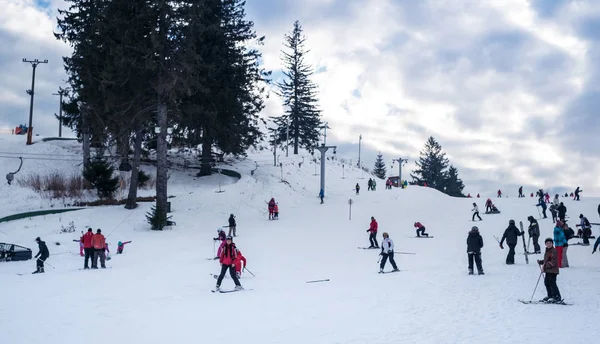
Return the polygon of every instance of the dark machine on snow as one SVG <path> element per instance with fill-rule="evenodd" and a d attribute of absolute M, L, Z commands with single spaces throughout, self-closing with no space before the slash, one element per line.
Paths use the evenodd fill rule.
<path fill-rule="evenodd" d="M 13 244 L 4 243 L 0 243 L 0 261 L 21 261 L 28 260 L 32 259 L 32 250 L 28 248 Z"/>

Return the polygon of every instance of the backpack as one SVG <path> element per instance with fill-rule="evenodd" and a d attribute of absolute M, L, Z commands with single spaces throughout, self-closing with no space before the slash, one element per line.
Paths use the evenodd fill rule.
<path fill-rule="evenodd" d="M 568 229 L 564 230 L 565 236 L 567 240 L 568 240 L 574 237 L 575 233 L 574 234 L 574 230 L 569 227 Z"/>
<path fill-rule="evenodd" d="M 586 227 L 590 227 L 591 226 L 589 221 L 585 216 L 584 219 L 584 224 Z"/>

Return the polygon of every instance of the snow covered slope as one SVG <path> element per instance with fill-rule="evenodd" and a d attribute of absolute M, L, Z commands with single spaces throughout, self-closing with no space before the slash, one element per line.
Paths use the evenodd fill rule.
<path fill-rule="evenodd" d="M 562 269 L 557 281 L 562 294 L 574 306 L 524 305 L 516 300 L 530 298 L 540 273 L 533 254 L 525 265 L 522 245 L 517 246 L 516 266 L 504 265 L 507 249 L 501 250 L 492 236 L 501 236 L 510 219 L 526 222 L 526 216 L 538 214 L 532 198 L 493 199 L 502 214 L 483 216 L 483 222 L 471 223 L 471 203 L 476 200 L 482 209 L 485 199 L 455 199 L 424 187 L 386 190 L 381 180 L 375 193 L 366 191 L 368 175 L 334 161 L 327 161 L 327 184 L 325 204 L 318 204 L 319 179 L 309 155 L 279 159 L 283 167 L 274 167 L 270 152 L 255 152 L 246 160 L 234 160 L 222 166 L 242 173 L 240 181 L 224 176 L 194 177 L 195 170 L 173 170 L 168 184 L 176 227 L 162 232 L 151 232 L 143 217 L 151 205 L 143 202 L 134 212 L 118 207 L 95 207 L 71 213 L 0 223 L 0 240 L 35 248 L 34 237 L 45 239 L 52 253 L 44 275 L 32 275 L 34 261 L 0 263 L 0 293 L 3 297 L 0 327 L 3 343 L 104 343 L 112 341 L 127 343 L 456 343 L 590 342 L 600 334 L 594 325 L 600 303 L 597 285 L 600 281 L 600 254 L 591 255 L 591 247 L 569 246 L 570 269 Z M 226 224 L 230 212 L 236 214 L 238 225 L 237 245 L 248 259 L 248 267 L 257 277 L 245 273 L 240 281 L 248 291 L 226 294 L 213 294 L 215 279 L 210 275 L 219 271 L 219 263 L 208 259 L 214 256 L 213 239 L 217 228 Z M 122 255 L 113 255 L 106 270 L 82 271 L 83 261 L 78 255 L 78 233 L 60 234 L 59 227 L 73 220 L 78 230 L 101 228 L 114 252 L 117 241 L 132 240 Z M 396 251 L 416 254 L 396 256 L 401 273 L 378 275 L 378 251 L 356 249 L 368 245 L 367 229 L 372 215 L 380 222 L 379 240 L 385 230 L 396 243 Z M 483 260 L 486 276 L 467 276 L 466 236 L 472 225 L 478 225 L 484 239 Z M 596 222 L 598 199 L 582 199 L 581 203 L 565 199 L 572 225 L 580 212 Z M 29 204 L 20 187 L 2 188 L 2 209 L 25 209 Z M 280 220 L 268 222 L 266 202 L 273 196 L 280 205 Z M 416 239 L 412 223 L 420 220 L 435 239 Z M 542 239 L 552 235 L 551 220 L 540 220 Z M 546 296 L 542 280 L 533 299 Z M 54 144 L 50 142 L 31 146 L 51 150 Z M 362 186 L 361 195 L 355 195 L 352 187 L 358 182 Z M 222 288 L 234 287 L 231 279 L 225 278 Z M 347 200 L 353 200 L 351 221 Z M 325 278 L 327 282 L 305 283 Z"/>

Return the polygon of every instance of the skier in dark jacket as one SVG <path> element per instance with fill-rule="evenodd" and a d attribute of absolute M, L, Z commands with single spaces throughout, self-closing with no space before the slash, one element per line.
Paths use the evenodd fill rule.
<path fill-rule="evenodd" d="M 558 216 L 561 222 L 565 222 L 565 218 L 567 210 L 567 209 L 563 202 L 560 202 L 560 204 L 557 208 L 558 214 Z"/>
<path fill-rule="evenodd" d="M 506 260 L 506 265 L 510 265 L 514 264 L 515 246 L 516 246 L 518 237 L 524 234 L 524 232 L 521 232 L 515 225 L 515 221 L 511 219 L 507 228 L 504 233 L 500 243 L 500 248 L 504 250 L 503 243 L 505 239 L 509 247 L 509 251 Z"/>
<path fill-rule="evenodd" d="M 33 274 L 40 273 L 44 273 L 44 262 L 49 256 L 49 251 L 47 246 L 45 242 L 40 239 L 38 236 L 35 240 L 39 246 L 39 250 L 35 257 L 36 258 L 37 258 L 36 262 L 37 270 L 33 272 Z"/>
<path fill-rule="evenodd" d="M 546 212 L 547 208 L 547 206 L 543 199 L 540 198 L 540 202 L 536 205 L 539 206 L 542 208 L 542 212 L 543 218 L 547 218 Z"/>
<path fill-rule="evenodd" d="M 549 208 L 550 212 L 551 212 L 552 218 L 553 223 L 556 222 L 557 218 L 557 206 L 553 203 L 552 202 Z"/>
<path fill-rule="evenodd" d="M 540 234 L 539 225 L 537 221 L 533 216 L 528 216 L 528 220 L 530 223 L 528 228 L 528 232 L 530 239 L 533 239 L 534 251 L 535 255 L 541 253 L 541 249 L 539 244 L 538 242 Z"/>
<path fill-rule="evenodd" d="M 579 193 L 581 192 L 580 187 L 577 187 L 574 193 L 574 200 L 579 201 L 580 201 L 580 198 Z"/>
<path fill-rule="evenodd" d="M 228 235 L 231 236 L 233 232 L 233 237 L 235 237 L 237 236 L 236 231 L 236 223 L 234 214 L 230 214 L 230 216 L 228 220 L 229 226 L 229 231 Z"/>
<path fill-rule="evenodd" d="M 483 240 L 480 234 L 477 226 L 473 226 L 471 230 L 468 234 L 467 243 L 468 263 L 468 267 L 469 275 L 474 275 L 473 266 L 473 261 L 475 260 L 479 276 L 485 274 L 482 267 L 481 254 L 481 249 L 484 245 Z"/>

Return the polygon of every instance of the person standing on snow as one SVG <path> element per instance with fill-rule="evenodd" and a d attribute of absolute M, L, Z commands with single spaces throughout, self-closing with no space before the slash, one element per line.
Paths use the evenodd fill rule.
<path fill-rule="evenodd" d="M 563 228 L 564 222 L 560 221 L 557 221 L 553 231 L 554 242 L 554 246 L 556 250 L 557 254 L 557 265 L 560 269 L 562 267 L 562 263 L 563 249 L 564 245 L 567 241 Z"/>
<path fill-rule="evenodd" d="M 560 195 L 556 194 L 552 202 L 552 204 L 554 204 L 557 208 L 560 204 L 559 196 Z"/>
<path fill-rule="evenodd" d="M 422 235 L 428 237 L 428 235 L 429 234 L 425 233 L 426 227 L 424 226 L 419 222 L 415 222 L 414 225 L 415 228 L 417 228 L 416 231 L 417 237 L 419 237 Z"/>
<path fill-rule="evenodd" d="M 565 238 L 565 241 L 563 247 L 562 258 L 560 266 L 564 268 L 569 268 L 568 258 L 567 254 L 569 245 L 568 240 L 574 237 L 574 231 L 565 223 L 563 223 L 563 230 Z"/>
<path fill-rule="evenodd" d="M 549 208 L 550 212 L 551 212 L 553 224 L 558 219 L 557 214 L 557 206 L 553 203 L 552 202 Z"/>
<path fill-rule="evenodd" d="M 550 196 L 548 192 L 546 192 L 544 196 L 544 199 L 545 203 L 550 203 Z"/>
<path fill-rule="evenodd" d="M 36 259 L 36 267 L 37 267 L 36 271 L 32 272 L 32 274 L 40 273 L 44 273 L 44 264 L 45 260 L 49 257 L 49 251 L 47 246 L 45 242 L 40 239 L 38 236 L 35 240 L 38 245 L 39 249 L 39 250 L 35 257 Z"/>
<path fill-rule="evenodd" d="M 373 181 L 370 177 L 368 181 L 367 185 L 368 183 L 368 187 L 367 191 L 371 191 L 372 189 Z"/>
<path fill-rule="evenodd" d="M 582 214 L 579 215 L 580 223 L 578 226 L 581 228 L 581 233 L 580 237 L 584 238 L 583 239 L 583 245 L 589 245 L 589 238 L 591 235 L 591 225 L 588 219 Z"/>
<path fill-rule="evenodd" d="M 236 248 L 236 259 L 234 260 L 234 264 L 236 272 L 236 276 L 239 278 L 237 279 L 241 278 L 241 274 L 243 269 L 247 266 L 247 259 L 242 254 L 240 250 Z"/>
<path fill-rule="evenodd" d="M 486 209 L 486 213 L 487 213 L 491 212 L 493 203 L 492 202 L 490 198 L 489 197 L 486 201 L 485 205 Z"/>
<path fill-rule="evenodd" d="M 502 193 L 500 189 L 499 189 L 497 193 L 497 198 L 501 198 L 502 197 Z"/>
<path fill-rule="evenodd" d="M 274 214 L 274 208 L 276 204 L 274 198 L 270 198 L 272 199 L 268 202 L 269 220 L 273 220 Z"/>
<path fill-rule="evenodd" d="M 374 217 L 372 215 L 371 219 L 370 226 L 367 232 L 370 233 L 369 238 L 370 244 L 369 248 L 379 248 L 379 246 L 376 238 L 378 229 L 378 224 Z"/>
<path fill-rule="evenodd" d="M 356 193 L 356 195 L 359 195 L 360 187 L 358 182 L 355 187 Z"/>
<path fill-rule="evenodd" d="M 537 254 L 541 253 L 541 249 L 539 244 L 538 241 L 540 234 L 539 225 L 537 221 L 533 216 L 528 216 L 528 220 L 530 223 L 528 229 L 528 233 L 530 238 L 533 239 L 534 253 Z"/>
<path fill-rule="evenodd" d="M 93 261 L 94 251 L 93 245 L 92 244 L 92 240 L 94 235 L 92 231 L 92 228 L 88 228 L 88 229 L 87 233 L 83 235 L 81 240 L 82 240 L 84 247 L 84 251 L 85 255 L 84 260 L 84 269 L 89 269 L 88 261 L 91 260 Z"/>
<path fill-rule="evenodd" d="M 480 216 L 479 215 L 478 207 L 475 202 L 474 204 L 473 202 L 473 207 L 472 211 L 473 213 L 472 217 L 472 221 L 475 221 L 475 216 L 477 216 L 480 222 L 482 220 Z"/>
<path fill-rule="evenodd" d="M 565 221 L 565 217 L 566 215 L 567 209 L 563 202 L 560 202 L 559 206 L 557 208 L 558 216 L 560 221 L 563 222 Z"/>
<path fill-rule="evenodd" d="M 542 214 L 544 219 L 547 218 L 546 211 L 547 207 L 545 201 L 544 203 L 543 199 L 540 199 L 540 202 L 535 206 L 540 206 L 542 209 Z"/>
<path fill-rule="evenodd" d="M 319 203 L 322 204 L 324 203 L 324 190 L 322 189 L 320 189 L 319 196 L 321 202 Z"/>
<path fill-rule="evenodd" d="M 583 191 L 579 189 L 581 188 L 579 187 L 577 187 L 574 193 L 574 200 L 576 201 L 580 201 L 580 198 L 579 193 Z"/>
<path fill-rule="evenodd" d="M 93 235 L 92 241 L 92 245 L 94 250 L 94 255 L 92 261 L 92 269 L 98 269 L 98 258 L 100 258 L 101 268 L 106 268 L 105 264 L 106 258 L 105 250 L 106 244 L 105 237 L 101 233 L 101 229 L 97 229 L 97 233 Z"/>
<path fill-rule="evenodd" d="M 515 225 L 515 221 L 511 219 L 509 222 L 509 226 L 506 229 L 502 237 L 500 244 L 500 248 L 504 250 L 503 243 L 505 239 L 509 247 L 509 251 L 505 261 L 507 265 L 514 265 L 515 248 L 519 236 L 525 234 L 519 230 Z"/>
<path fill-rule="evenodd" d="M 518 197 L 520 198 L 525 197 L 523 193 L 523 186 L 520 186 L 519 191 L 518 189 L 519 195 Z"/>
<path fill-rule="evenodd" d="M 229 270 L 231 277 L 235 284 L 235 290 L 242 290 L 243 288 L 240 283 L 236 275 L 235 270 L 234 263 L 237 258 L 237 250 L 235 245 L 232 240 L 231 236 L 226 236 L 226 242 L 221 252 L 219 257 L 221 266 L 221 271 L 217 280 L 216 285 L 216 291 L 220 291 L 220 286 L 226 272 Z"/>
<path fill-rule="evenodd" d="M 376 186 L 377 184 L 375 179 L 373 179 L 372 184 L 372 191 L 376 191 Z"/>
<path fill-rule="evenodd" d="M 227 235 L 231 236 L 233 232 L 233 237 L 237 236 L 236 231 L 236 222 L 234 214 L 230 214 L 230 217 L 228 218 L 229 230 L 229 234 Z"/>
<path fill-rule="evenodd" d="M 479 275 L 484 275 L 481 258 L 481 248 L 484 246 L 482 237 L 477 226 L 473 226 L 471 230 L 468 234 L 467 241 L 468 265 L 468 271 L 469 275 L 474 275 L 473 265 L 473 261 L 475 261 Z"/>
<path fill-rule="evenodd" d="M 382 273 L 388 258 L 393 268 L 393 271 L 399 271 L 399 270 L 394 259 L 394 243 L 389 237 L 388 233 L 384 231 L 383 235 L 383 239 L 381 249 L 382 247 L 382 251 L 380 254 L 382 257 L 380 265 L 380 269 L 379 273 Z"/>
<path fill-rule="evenodd" d="M 545 302 L 550 302 L 554 303 L 561 302 L 562 298 L 556 282 L 559 271 L 559 255 L 557 251 L 553 246 L 553 242 L 552 238 L 547 238 L 545 241 L 546 250 L 543 260 L 537 260 L 538 264 L 541 265 L 545 275 L 544 283 L 547 291 L 547 297 L 540 301 Z"/>

